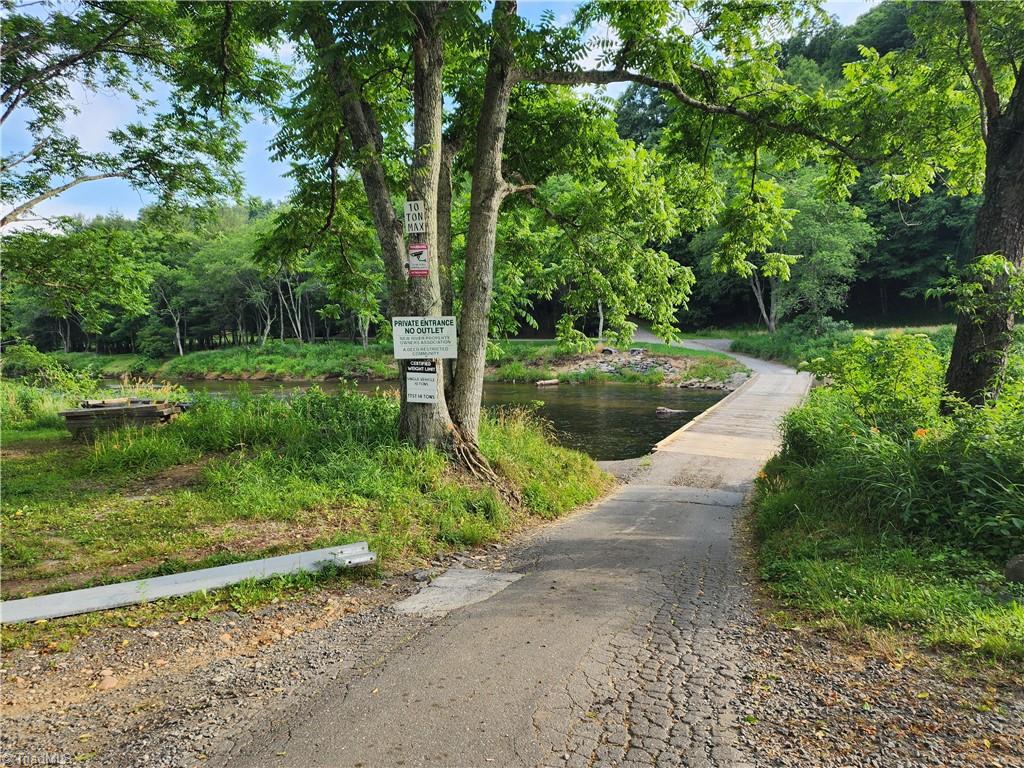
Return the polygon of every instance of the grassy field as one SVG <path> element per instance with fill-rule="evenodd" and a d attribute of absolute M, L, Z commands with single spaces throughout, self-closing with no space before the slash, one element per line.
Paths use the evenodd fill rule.
<path fill-rule="evenodd" d="M 418 450 L 397 441 L 397 401 L 345 392 L 330 396 L 314 391 L 286 402 L 273 397 L 245 396 L 236 401 L 205 399 L 166 427 L 123 430 L 100 435 L 92 444 L 73 443 L 66 433 L 38 416 L 3 434 L 4 506 L 3 597 L 26 596 L 361 540 L 378 553 L 381 569 L 409 569 L 443 552 L 490 542 L 534 520 L 555 518 L 599 496 L 610 481 L 587 456 L 552 445 L 542 427 L 521 411 L 486 418 L 481 429 L 480 448 L 523 497 L 522 507 L 510 508 L 494 490 L 463 478 L 440 452 Z M 266 599 L 310 586 L 328 575 L 246 585 L 214 595 L 168 602 L 169 610 L 192 612 Z M 4 628 L 3 643 L 8 647 L 40 640 L 62 644 L 98 621 L 95 616 Z M 160 611 L 152 606 L 110 614 L 118 621 L 136 621 Z"/>
<path fill-rule="evenodd" d="M 219 377 L 235 379 L 263 378 L 274 379 L 395 379 L 397 372 L 390 345 L 371 344 L 368 351 L 353 343 L 336 341 L 308 344 L 270 340 L 264 347 L 233 347 L 192 353 L 162 361 L 156 361 L 137 355 L 99 355 L 91 353 L 51 353 L 55 359 L 73 370 L 89 371 L 105 377 L 138 376 L 157 379 Z M 567 365 L 587 360 L 601 363 L 602 357 L 596 352 L 584 356 L 563 352 L 554 341 L 505 340 L 492 343 L 490 349 L 487 378 L 498 381 L 530 382 L 551 378 L 572 382 L 618 381 L 645 384 L 660 384 L 663 376 L 640 374 L 625 367 L 615 372 L 564 370 Z M 666 345 L 637 343 L 632 345 L 646 349 L 652 354 L 687 362 L 688 377 L 721 381 L 743 367 L 727 356 L 715 352 L 687 350 Z"/>
<path fill-rule="evenodd" d="M 805 619 L 826 626 L 857 630 L 869 627 L 897 634 L 932 649 L 953 649 L 960 658 L 1011 664 L 1024 659 L 1024 586 L 1006 582 L 1001 573 L 1007 558 L 1024 550 L 1024 365 L 1018 356 L 1011 365 L 1011 376 L 998 403 L 979 409 L 959 406 L 950 417 L 940 411 L 945 353 L 926 336 L 887 334 L 877 337 L 858 335 L 814 367 L 832 383 L 813 391 L 805 404 L 788 414 L 783 426 L 783 449 L 758 478 L 753 520 L 762 579 L 771 593 Z M 941 341 L 945 328 L 934 333 Z"/>
<path fill-rule="evenodd" d="M 948 355 L 953 340 L 954 326 L 949 325 L 891 328 L 860 328 L 853 330 L 839 330 L 815 336 L 801 330 L 783 326 L 773 334 L 745 329 L 739 329 L 731 335 L 726 334 L 732 341 L 731 350 L 765 359 L 776 360 L 795 367 L 806 361 L 825 356 L 837 348 L 845 346 L 856 336 L 865 334 L 875 337 L 883 337 L 895 333 L 922 334 L 928 337 L 940 353 Z"/>
<path fill-rule="evenodd" d="M 161 361 L 152 360 L 138 355 L 99 355 L 91 353 L 52 353 L 57 360 L 75 370 L 88 370 L 106 377 L 126 374 L 158 378 L 162 377 L 181 378 L 216 376 L 231 378 L 249 378 L 256 376 L 278 379 L 315 379 L 319 377 L 388 379 L 397 376 L 390 345 L 371 345 L 366 351 L 358 344 L 336 341 L 308 344 L 271 340 L 264 346 L 227 347 L 219 349 L 195 352 Z"/>

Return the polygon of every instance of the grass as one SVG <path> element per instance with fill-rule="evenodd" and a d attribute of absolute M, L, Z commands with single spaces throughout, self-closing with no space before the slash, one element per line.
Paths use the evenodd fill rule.
<path fill-rule="evenodd" d="M 887 328 L 867 328 L 838 330 L 815 336 L 801 330 L 784 326 L 771 335 L 765 331 L 740 330 L 732 335 L 731 351 L 771 360 L 776 360 L 795 367 L 806 361 L 825 356 L 846 345 L 857 335 L 867 335 L 879 338 L 895 334 L 922 334 L 928 337 L 939 351 L 947 356 L 951 348 L 955 328 L 951 325 Z"/>
<path fill-rule="evenodd" d="M 158 373 L 161 362 L 138 354 L 100 354 L 89 352 L 52 352 L 51 356 L 60 363 L 74 371 L 88 371 L 107 378 L 119 378 L 124 375 L 135 376 L 152 376 Z"/>
<path fill-rule="evenodd" d="M 107 377 L 126 374 L 159 377 L 199 378 L 209 376 L 232 378 L 313 379 L 323 377 L 350 379 L 358 378 L 393 379 L 397 376 L 390 345 L 372 344 L 366 351 L 360 345 L 341 341 L 330 341 L 313 344 L 270 340 L 263 346 L 241 346 L 194 352 L 158 362 L 138 355 L 99 355 L 92 353 L 52 353 L 55 359 L 74 370 L 88 371 Z"/>
<path fill-rule="evenodd" d="M 961 547 L 907 535 L 892 528 L 877 530 L 860 524 L 852 517 L 834 515 L 813 496 L 793 489 L 771 491 L 762 481 L 754 507 L 761 573 L 770 592 L 788 607 L 804 612 L 822 624 L 860 630 L 871 626 L 911 635 L 930 649 L 950 649 L 967 656 L 1004 662 L 1024 660 L 1024 588 L 1005 584 L 996 564 Z M 779 476 L 772 474 L 768 483 L 779 483 Z"/>
<path fill-rule="evenodd" d="M 525 504 L 511 509 L 492 489 L 464 479 L 436 450 L 419 451 L 397 440 L 397 402 L 387 397 L 368 397 L 347 390 L 331 396 L 315 391 L 289 400 L 243 395 L 236 401 L 204 399 L 172 423 L 159 428 L 125 429 L 99 435 L 91 445 L 76 444 L 51 428 L 20 431 L 12 444 L 5 429 L 3 530 L 4 597 L 37 594 L 367 539 L 384 569 L 406 568 L 446 552 L 492 541 L 533 520 L 555 518 L 601 494 L 610 481 L 587 456 L 552 445 L 543 427 L 521 411 L 504 411 L 486 418 L 481 429 L 481 450 L 521 493 Z M 5 628 L 3 642 L 7 648 L 40 639 L 72 636 L 81 628 L 92 626 L 92 619 L 50 621 L 48 633 L 21 626 Z M 172 604 L 175 610 L 195 610 L 234 599 L 230 594 Z M 32 450 L 17 450 L 18 441 L 29 441 Z"/>
<path fill-rule="evenodd" d="M 397 374 L 390 346 L 373 344 L 366 350 L 355 344 L 337 341 L 309 344 L 271 340 L 264 346 L 242 346 L 195 352 L 162 361 L 154 361 L 138 355 L 99 355 L 91 353 L 52 353 L 53 358 L 75 371 L 89 372 L 106 377 L 135 376 L 183 378 L 216 377 L 234 379 L 266 378 L 271 379 L 395 379 Z M 557 378 L 568 383 L 611 381 L 645 384 L 661 384 L 660 377 L 638 374 L 625 367 L 614 373 L 584 375 L 558 370 L 558 366 L 580 357 L 563 351 L 556 342 L 545 340 L 506 340 L 493 343 L 490 348 L 488 380 L 515 383 L 530 383 L 540 380 Z M 689 377 L 721 381 L 743 367 L 727 356 L 710 350 L 692 350 L 661 344 L 635 343 L 639 347 L 659 356 L 693 360 Z"/>
<path fill-rule="evenodd" d="M 981 408 L 955 405 L 952 415 L 941 412 L 945 351 L 923 336 L 889 334 L 878 337 L 855 336 L 813 367 L 831 383 L 812 391 L 805 403 L 789 413 L 784 420 L 782 450 L 758 477 L 753 517 L 761 574 L 767 587 L 782 603 L 821 624 L 859 630 L 878 627 L 934 649 L 952 649 L 960 659 L 1017 663 L 1024 658 L 1024 585 L 1007 583 L 1000 572 L 1008 557 L 1021 551 L 1024 531 L 1024 370 L 1020 356 L 1012 357 L 1000 399 Z"/>

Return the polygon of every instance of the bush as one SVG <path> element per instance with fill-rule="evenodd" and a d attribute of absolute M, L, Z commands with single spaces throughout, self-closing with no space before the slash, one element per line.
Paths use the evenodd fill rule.
<path fill-rule="evenodd" d="M 819 357 L 804 366 L 816 375 L 832 382 L 832 389 L 852 401 L 856 415 L 866 423 L 885 433 L 905 437 L 919 429 L 933 426 L 938 418 L 938 411 L 943 392 L 943 362 L 931 341 L 924 335 L 895 334 L 880 339 L 865 335 L 856 335 L 844 346 L 838 348 L 826 357 Z"/>
<path fill-rule="evenodd" d="M 19 429 L 64 428 L 64 419 L 59 415 L 59 411 L 73 406 L 74 400 L 54 391 L 10 381 L 1 381 L 0 386 L 0 423 L 4 430 Z"/>
<path fill-rule="evenodd" d="M 786 604 L 809 611 L 831 623 L 913 631 L 924 643 L 1004 660 L 1024 658 L 1024 588 L 1004 582 L 1000 572 L 1007 557 L 1024 551 L 1024 382 L 1016 359 L 999 401 L 978 409 L 951 401 L 952 415 L 941 414 L 941 352 L 926 338 L 906 334 L 877 339 L 861 336 L 811 366 L 830 380 L 784 418 L 782 452 L 766 466 L 756 482 L 755 521 L 761 572 L 770 590 Z"/>
<path fill-rule="evenodd" d="M 0 369 L 5 377 L 18 377 L 26 384 L 37 387 L 47 387 L 69 395 L 88 396 L 94 393 L 98 387 L 98 383 L 93 375 L 86 371 L 74 371 L 47 354 L 41 352 L 31 345 L 19 344 L 6 347 L 0 359 Z"/>
<path fill-rule="evenodd" d="M 849 515 L 876 529 L 890 528 L 960 545 L 996 558 L 1018 553 L 1024 546 L 1024 382 L 1010 381 L 998 402 L 981 409 L 960 405 L 951 416 L 940 415 L 941 367 L 937 352 L 927 339 L 914 336 L 894 336 L 879 340 L 862 337 L 816 365 L 818 372 L 828 372 L 833 383 L 812 392 L 806 403 L 790 412 L 783 422 L 783 445 L 778 473 L 836 515 Z"/>

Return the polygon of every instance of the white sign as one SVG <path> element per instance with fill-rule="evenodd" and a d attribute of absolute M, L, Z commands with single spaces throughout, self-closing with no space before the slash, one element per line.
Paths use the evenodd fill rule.
<path fill-rule="evenodd" d="M 392 317 L 392 325 L 395 359 L 412 359 L 457 358 L 457 341 L 455 319 L 452 315 L 439 317 Z"/>
<path fill-rule="evenodd" d="M 406 373 L 406 402 L 431 403 L 437 402 L 437 371 L 436 362 L 432 360 L 412 360 L 407 364 Z"/>
<path fill-rule="evenodd" d="M 407 234 L 416 233 L 422 233 L 426 231 L 425 207 L 423 201 L 409 201 L 405 203 L 405 228 Z"/>
<path fill-rule="evenodd" d="M 409 276 L 418 278 L 429 277 L 429 258 L 428 245 L 423 243 L 410 243 L 408 249 L 408 262 Z"/>

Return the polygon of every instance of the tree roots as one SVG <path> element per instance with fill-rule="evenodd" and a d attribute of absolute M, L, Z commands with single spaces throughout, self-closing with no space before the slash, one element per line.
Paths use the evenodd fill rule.
<path fill-rule="evenodd" d="M 496 490 L 507 504 L 514 508 L 518 508 L 522 503 L 521 495 L 508 479 L 497 474 L 481 451 L 475 440 L 467 436 L 458 426 L 454 426 L 451 432 L 448 447 L 448 452 L 459 468 L 481 482 L 490 486 Z"/>

